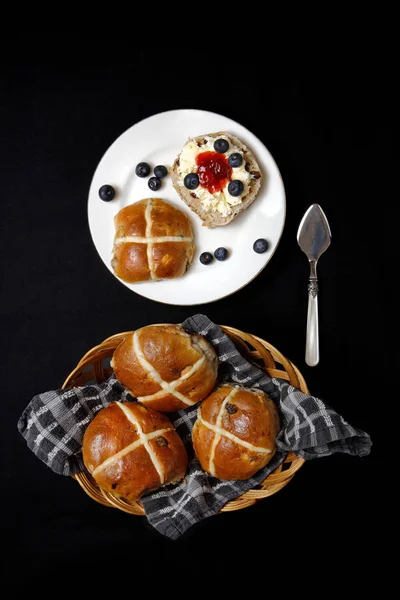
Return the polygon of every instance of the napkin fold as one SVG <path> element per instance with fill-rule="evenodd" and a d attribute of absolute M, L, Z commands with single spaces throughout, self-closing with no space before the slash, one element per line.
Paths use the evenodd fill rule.
<path fill-rule="evenodd" d="M 197 314 L 185 320 L 182 325 L 186 331 L 203 335 L 215 348 L 219 361 L 219 380 L 262 389 L 273 399 L 279 408 L 282 426 L 277 438 L 277 451 L 268 465 L 246 481 L 227 481 L 218 479 L 204 472 L 194 454 L 191 442 L 191 432 L 197 417 L 197 406 L 167 414 L 185 444 L 190 460 L 187 473 L 182 482 L 165 486 L 141 499 L 148 521 L 163 535 L 176 539 L 194 524 L 217 513 L 226 503 L 262 483 L 265 478 L 283 462 L 289 451 L 307 460 L 331 455 L 338 452 L 359 456 L 369 455 L 372 443 L 368 434 L 351 426 L 335 411 L 318 398 L 304 393 L 283 379 L 271 378 L 263 371 L 245 359 L 225 333 L 205 315 Z M 81 450 L 84 431 L 97 412 L 113 401 L 130 401 L 135 400 L 112 375 L 106 382 L 63 390 L 52 390 L 34 396 L 23 412 L 18 422 L 18 429 L 35 455 L 56 473 L 69 476 L 84 470 Z"/>

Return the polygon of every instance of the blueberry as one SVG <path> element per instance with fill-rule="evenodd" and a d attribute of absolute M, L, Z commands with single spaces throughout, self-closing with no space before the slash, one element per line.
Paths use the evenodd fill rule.
<path fill-rule="evenodd" d="M 213 258 L 212 254 L 209 252 L 203 252 L 200 256 L 199 258 L 201 263 L 205 265 L 209 264 L 212 262 Z"/>
<path fill-rule="evenodd" d="M 236 196 L 240 196 L 243 192 L 244 190 L 244 186 L 242 181 L 238 180 L 232 180 L 228 185 L 228 191 L 230 195 L 236 197 Z"/>
<path fill-rule="evenodd" d="M 154 169 L 154 175 L 159 178 L 161 179 L 165 177 L 168 173 L 168 172 L 167 168 L 163 165 L 157 165 Z"/>
<path fill-rule="evenodd" d="M 222 261 L 226 260 L 228 256 L 228 252 L 226 248 L 222 247 L 220 247 L 215 250 L 214 255 L 217 260 Z"/>
<path fill-rule="evenodd" d="M 269 244 L 266 239 L 260 238 L 255 241 L 253 245 L 253 250 L 257 253 L 262 253 L 266 252 L 269 246 Z"/>
<path fill-rule="evenodd" d="M 150 167 L 148 163 L 144 162 L 139 162 L 141 163 L 138 163 L 135 169 L 135 171 L 136 175 L 143 178 L 148 176 L 150 172 Z"/>
<path fill-rule="evenodd" d="M 242 165 L 243 161 L 243 156 L 239 153 L 233 153 L 229 156 L 228 161 L 229 165 L 234 168 L 239 167 Z"/>
<path fill-rule="evenodd" d="M 213 146 L 215 151 L 222 154 L 226 153 L 229 148 L 229 143 L 227 140 L 220 138 L 215 141 Z"/>
<path fill-rule="evenodd" d="M 98 192 L 99 196 L 103 201 L 108 202 L 112 200 L 114 198 L 115 194 L 115 189 L 110 185 L 105 185 L 101 186 Z"/>
<path fill-rule="evenodd" d="M 187 189 L 192 190 L 196 189 L 198 187 L 199 183 L 199 178 L 197 174 L 195 173 L 190 173 L 184 177 L 184 184 Z"/>
<path fill-rule="evenodd" d="M 158 179 L 160 178 L 154 176 L 149 178 L 148 183 L 149 188 L 153 191 L 158 191 L 161 187 L 161 179 Z"/>

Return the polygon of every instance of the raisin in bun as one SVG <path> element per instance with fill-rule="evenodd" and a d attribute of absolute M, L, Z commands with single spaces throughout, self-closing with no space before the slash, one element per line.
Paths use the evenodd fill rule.
<path fill-rule="evenodd" d="M 155 490 L 166 484 L 177 482 L 184 477 L 187 466 L 187 454 L 182 441 L 167 417 L 135 402 L 113 402 L 97 414 L 86 429 L 83 440 L 83 458 L 85 466 L 94 478 L 99 487 L 129 501 L 137 500 L 146 492 Z"/>
<path fill-rule="evenodd" d="M 212 390 L 217 379 L 218 358 L 211 344 L 202 335 L 186 333 L 182 327 L 175 325 L 150 325 L 129 334 L 115 349 L 111 362 L 116 378 L 129 390 L 131 394 L 148 407 L 165 412 L 173 411 L 186 408 L 205 398 Z"/>
<path fill-rule="evenodd" d="M 194 449 L 203 469 L 217 478 L 228 480 L 245 480 L 249 478 L 266 465 L 274 455 L 276 448 L 275 440 L 280 428 L 278 412 L 274 403 L 262 390 L 251 388 L 246 388 L 231 384 L 226 384 L 216 390 L 205 399 L 198 410 L 198 417 L 192 432 L 192 437 Z"/>
<path fill-rule="evenodd" d="M 194 250 L 192 229 L 190 221 L 186 214 L 160 198 L 148 198 L 127 206 L 119 211 L 114 218 L 115 231 L 112 264 L 115 275 L 126 282 L 133 283 L 142 281 L 168 279 L 180 277 L 184 274 L 192 262 Z"/>

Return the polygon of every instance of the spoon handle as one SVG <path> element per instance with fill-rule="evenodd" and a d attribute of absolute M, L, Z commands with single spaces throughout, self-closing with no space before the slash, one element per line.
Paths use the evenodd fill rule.
<path fill-rule="evenodd" d="M 310 274 L 308 286 L 308 306 L 307 321 L 306 344 L 305 360 L 307 365 L 312 366 L 316 366 L 319 361 L 319 337 L 318 314 L 318 280 L 316 271 L 317 261 L 310 261 Z"/>

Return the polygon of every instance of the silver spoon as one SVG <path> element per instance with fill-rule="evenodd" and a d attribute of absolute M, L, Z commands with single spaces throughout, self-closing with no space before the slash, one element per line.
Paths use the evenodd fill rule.
<path fill-rule="evenodd" d="M 317 264 L 320 257 L 326 250 L 329 246 L 331 242 L 331 231 L 326 217 L 321 207 L 317 204 L 312 204 L 305 213 L 298 228 L 297 239 L 299 246 L 306 255 L 310 264 L 310 274 L 308 286 L 308 306 L 305 360 L 308 366 L 316 366 L 319 361 L 319 337 L 318 314 L 318 289 Z"/>

